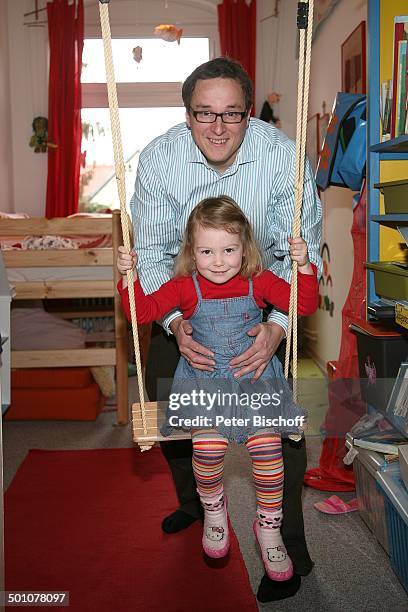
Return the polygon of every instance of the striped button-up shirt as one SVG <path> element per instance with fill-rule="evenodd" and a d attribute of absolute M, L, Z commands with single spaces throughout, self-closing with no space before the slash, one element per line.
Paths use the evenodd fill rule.
<path fill-rule="evenodd" d="M 271 125 L 257 119 L 251 119 L 242 144 L 232 165 L 221 175 L 209 164 L 195 143 L 185 123 L 173 127 L 168 132 L 152 141 L 140 154 L 134 194 L 130 203 L 135 235 L 135 248 L 138 254 L 138 271 L 143 290 L 148 294 L 156 290 L 172 276 L 173 261 L 179 250 L 188 217 L 193 208 L 204 198 L 228 195 L 236 201 L 249 219 L 264 259 L 264 265 L 285 280 L 290 281 L 292 264 L 289 253 L 288 237 L 292 232 L 294 209 L 295 144 L 284 134 Z M 306 162 L 302 218 L 302 236 L 308 244 L 309 257 L 321 273 L 321 260 L 319 252 L 321 233 L 321 206 L 310 167 Z M 279 323 L 286 331 L 287 325 L 287 315 L 274 309 L 268 319 Z M 164 328 L 168 330 L 169 323 L 181 313 L 173 311 L 163 321 Z"/>

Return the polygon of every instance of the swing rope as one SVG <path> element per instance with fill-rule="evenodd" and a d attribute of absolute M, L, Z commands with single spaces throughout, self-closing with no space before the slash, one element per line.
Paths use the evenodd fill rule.
<path fill-rule="evenodd" d="M 306 141 L 306 131 L 310 74 L 310 66 L 314 0 L 299 0 L 298 5 L 298 27 L 300 31 L 300 40 L 297 105 L 295 185 L 295 207 L 292 233 L 293 237 L 300 237 Z M 114 72 L 108 4 L 110 0 L 99 0 L 100 17 L 104 49 L 108 96 L 116 177 L 120 206 L 121 223 L 124 245 L 127 251 L 131 250 L 130 232 L 126 204 L 125 173 L 118 106 L 116 82 Z M 129 298 L 140 403 L 140 412 L 143 434 L 137 441 L 142 451 L 150 449 L 154 442 L 148 441 L 143 445 L 143 438 L 152 438 L 148 430 L 145 402 L 134 290 L 134 277 L 133 270 L 128 270 L 127 277 Z M 293 261 L 290 296 L 288 329 L 285 362 L 285 377 L 288 378 L 291 343 L 293 344 L 293 398 L 297 400 L 297 262 Z"/>
<path fill-rule="evenodd" d="M 306 150 L 306 133 L 310 77 L 311 49 L 313 25 L 313 14 L 314 0 L 298 2 L 298 26 L 300 33 L 300 42 L 298 76 L 297 108 L 296 141 L 295 192 L 295 207 L 292 231 L 292 237 L 296 238 L 300 236 L 301 226 L 301 219 L 304 185 L 304 174 Z M 298 264 L 294 260 L 292 266 L 292 275 L 289 306 L 288 325 L 285 360 L 285 378 L 288 379 L 291 347 L 291 343 L 293 347 L 293 400 L 297 402 L 297 380 L 298 368 L 297 333 L 297 313 L 298 305 L 297 280 Z"/>
<path fill-rule="evenodd" d="M 129 222 L 126 207 L 126 197 L 125 172 L 118 105 L 117 91 L 114 72 L 108 4 L 109 0 L 100 0 L 99 8 L 104 50 L 106 75 L 111 125 L 112 138 L 117 186 L 120 205 L 120 211 L 122 232 L 125 249 L 130 251 L 131 247 Z M 127 270 L 128 289 L 134 345 L 139 396 L 141 407 L 141 416 L 144 436 L 148 435 L 147 421 L 146 417 L 143 378 L 141 361 L 134 290 L 134 277 L 133 270 Z M 152 446 L 141 446 L 141 450 L 147 450 Z"/>

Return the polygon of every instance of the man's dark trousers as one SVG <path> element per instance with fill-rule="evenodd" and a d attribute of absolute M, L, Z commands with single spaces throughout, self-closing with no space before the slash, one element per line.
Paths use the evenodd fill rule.
<path fill-rule="evenodd" d="M 302 506 L 302 486 L 307 461 L 305 439 L 298 443 L 286 439 L 282 441 L 284 465 L 284 483 L 282 536 L 289 555 L 293 562 L 295 574 L 306 575 L 311 571 L 313 564 L 309 555 L 305 539 Z M 146 388 L 150 401 L 166 401 L 169 395 L 173 376 L 180 356 L 174 336 L 167 336 L 160 326 L 153 324 L 150 351 L 146 371 Z M 169 465 L 175 485 L 179 501 L 179 509 L 197 518 L 200 516 L 200 503 L 196 490 L 196 485 L 192 468 L 192 444 L 190 439 L 186 440 L 162 442 L 161 449 Z"/>

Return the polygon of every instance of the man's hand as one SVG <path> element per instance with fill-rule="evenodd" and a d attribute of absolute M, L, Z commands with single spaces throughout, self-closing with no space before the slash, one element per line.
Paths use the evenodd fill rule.
<path fill-rule="evenodd" d="M 206 371 L 214 371 L 215 360 L 211 359 L 213 352 L 192 339 L 192 334 L 193 330 L 189 322 L 180 317 L 170 322 L 170 328 L 176 339 L 181 355 L 187 360 L 190 365 L 196 369 Z"/>
<path fill-rule="evenodd" d="M 243 353 L 230 361 L 230 366 L 234 368 L 240 368 L 234 373 L 234 377 L 238 378 L 250 372 L 255 372 L 251 382 L 254 382 L 259 379 L 278 347 L 284 337 L 285 333 L 282 327 L 276 323 L 261 323 L 252 328 L 248 333 L 249 336 L 256 336 L 254 344 Z"/>

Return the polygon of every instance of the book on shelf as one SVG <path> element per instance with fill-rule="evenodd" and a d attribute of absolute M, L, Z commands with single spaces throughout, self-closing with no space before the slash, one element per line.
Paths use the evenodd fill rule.
<path fill-rule="evenodd" d="M 405 110 L 405 122 L 404 133 L 408 135 L 408 58 L 407 56 L 407 61 L 406 80 L 406 91 Z"/>
<path fill-rule="evenodd" d="M 408 330 L 408 301 L 399 300 L 395 305 L 395 320 L 397 324 Z"/>
<path fill-rule="evenodd" d="M 407 48 L 408 40 L 401 40 L 398 45 L 398 62 L 397 81 L 396 104 L 396 115 L 395 136 L 397 137 L 405 133 L 406 108 L 406 84 L 407 62 Z"/>
<path fill-rule="evenodd" d="M 393 60 L 392 79 L 392 104 L 390 134 L 392 139 L 400 135 L 398 132 L 399 127 L 398 118 L 401 105 L 406 105 L 406 97 L 403 95 L 402 90 L 406 91 L 406 71 L 402 74 L 402 70 L 401 62 L 404 55 L 404 45 L 405 47 L 405 59 L 406 57 L 406 44 L 400 45 L 408 40 L 408 16 L 394 16 Z M 403 112 L 404 120 L 404 124 L 403 129 L 405 134 L 405 112 Z M 401 96 L 403 96 L 403 101 L 401 103 Z M 402 81 L 404 81 L 404 85 L 402 87 Z"/>
<path fill-rule="evenodd" d="M 392 80 L 390 79 L 381 83 L 381 94 L 380 107 L 382 127 L 382 142 L 386 141 L 390 139 L 391 125 L 392 96 Z"/>
<path fill-rule="evenodd" d="M 351 433 L 346 434 L 348 441 L 352 443 L 354 447 L 357 447 L 378 452 L 387 455 L 398 455 L 398 450 L 400 446 L 408 445 L 408 439 L 397 430 L 393 428 L 381 432 L 377 427 L 356 436 Z"/>

